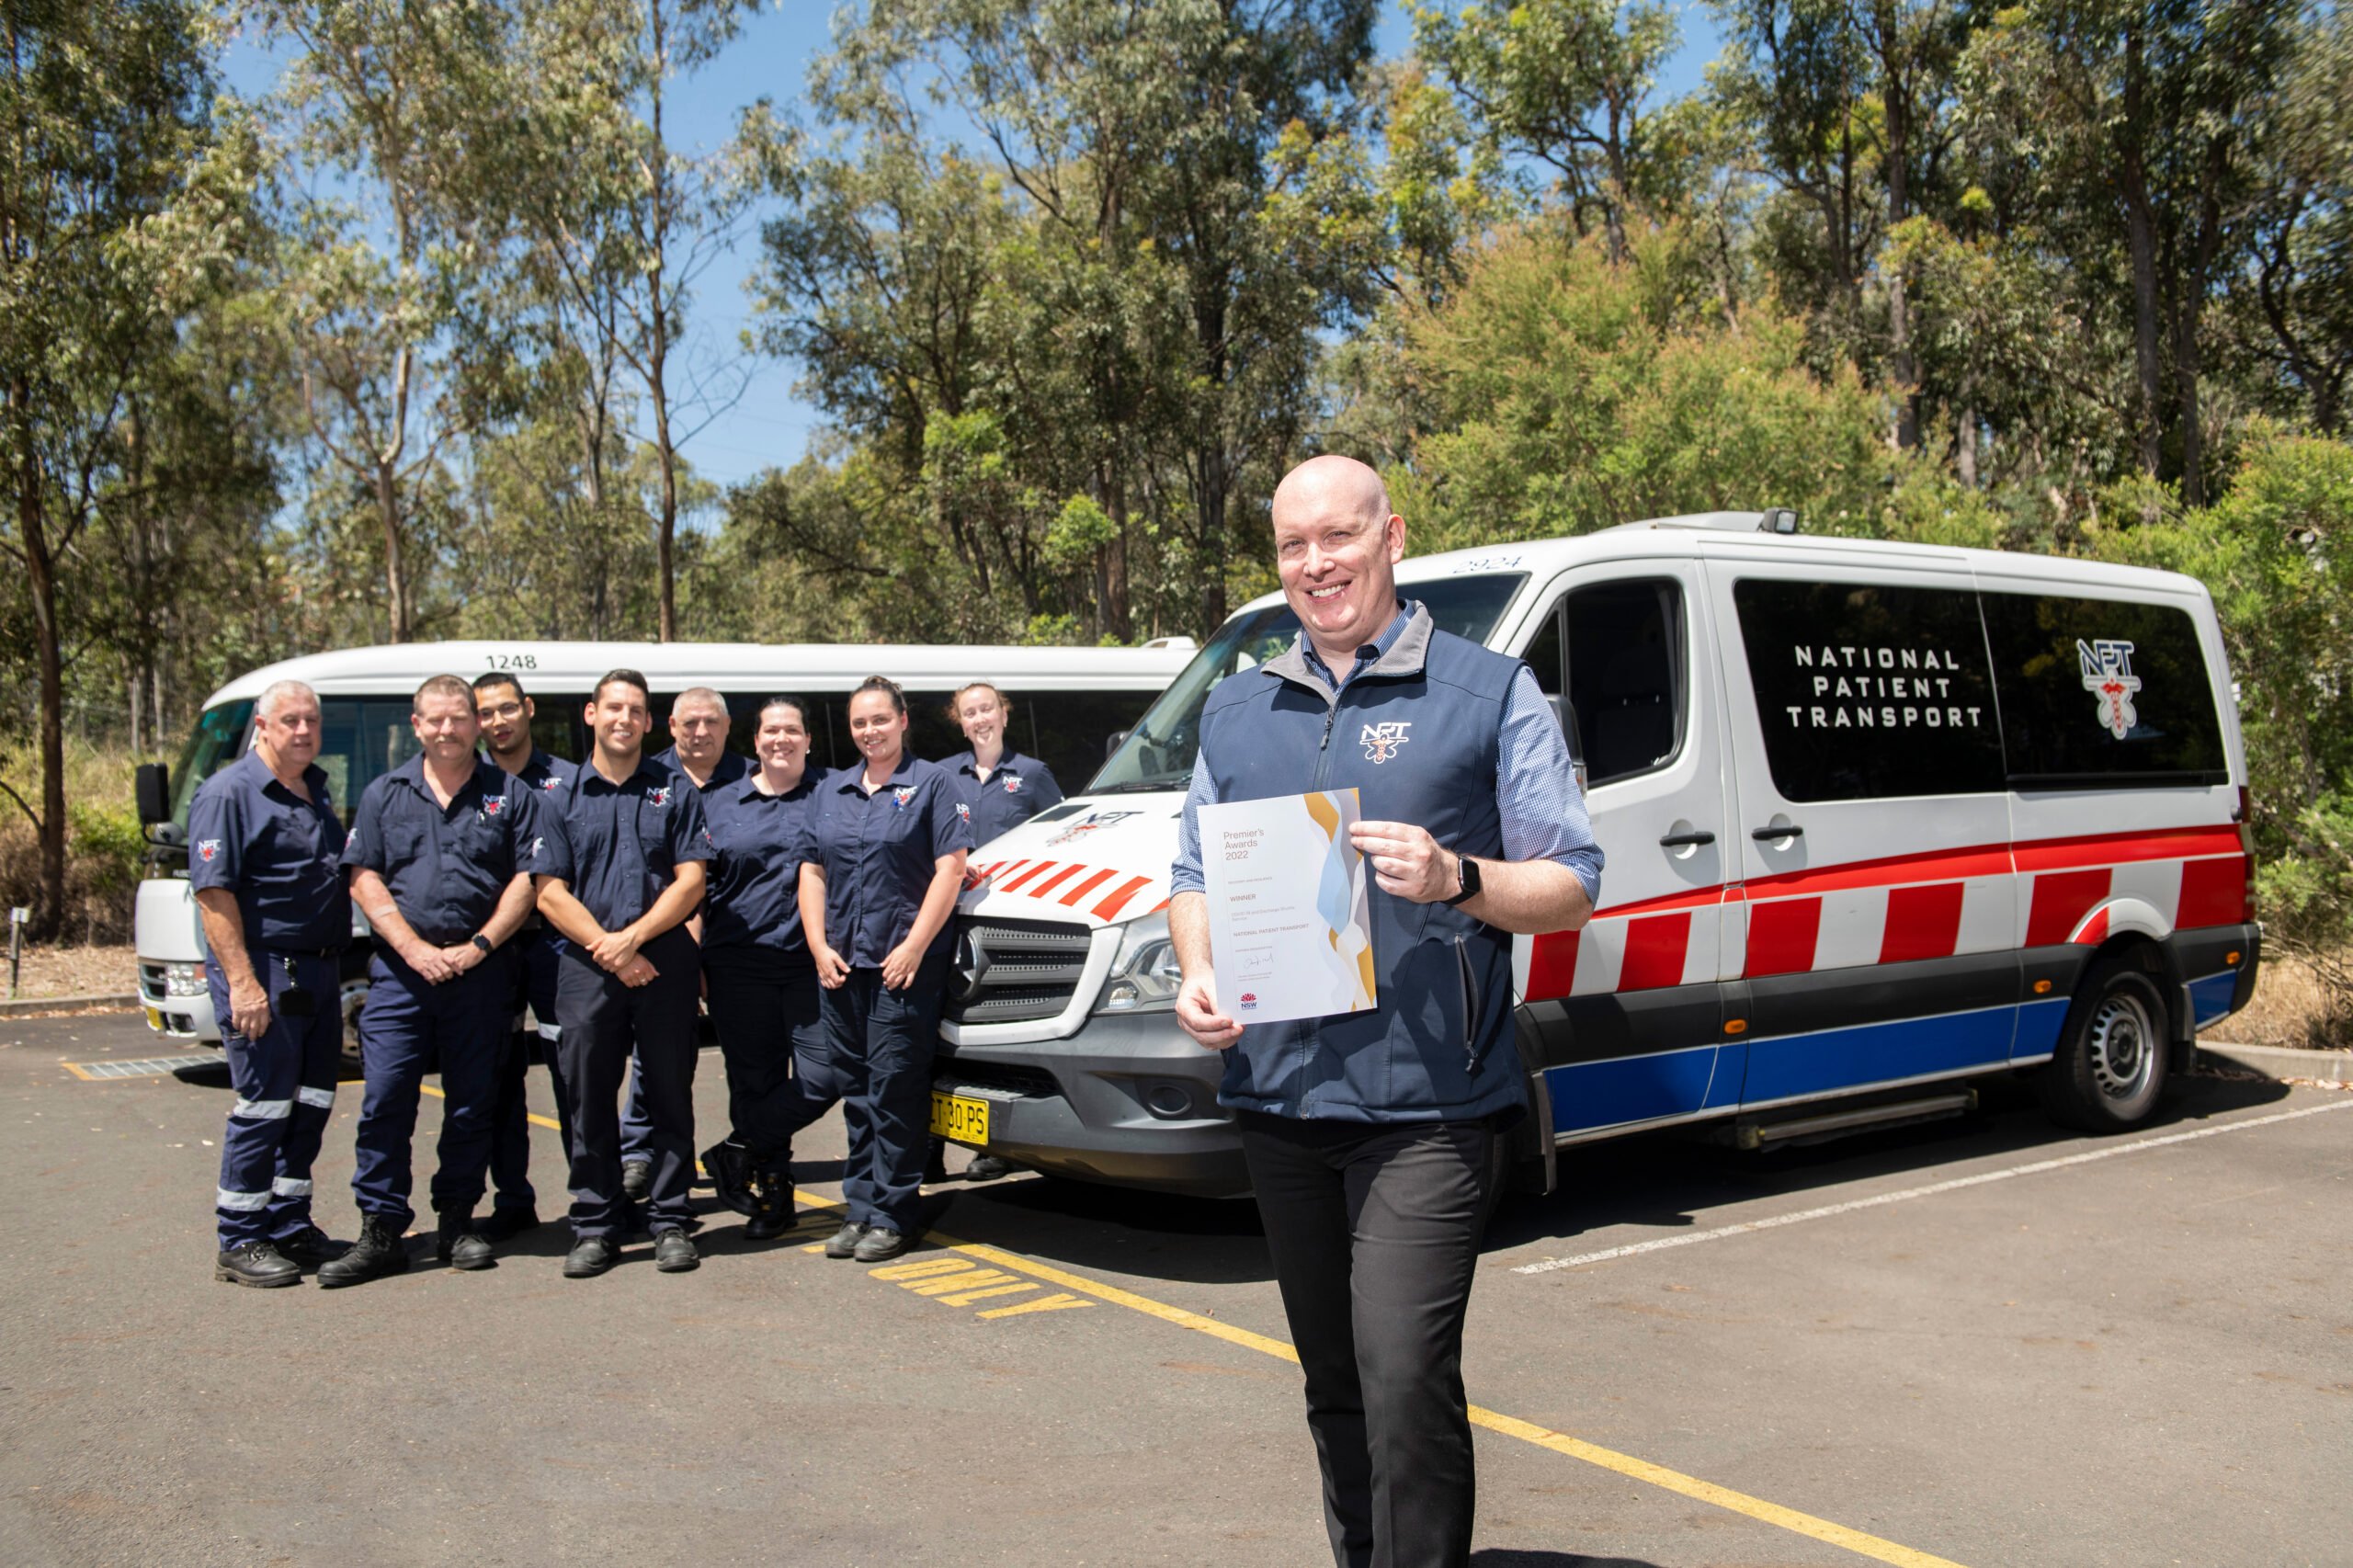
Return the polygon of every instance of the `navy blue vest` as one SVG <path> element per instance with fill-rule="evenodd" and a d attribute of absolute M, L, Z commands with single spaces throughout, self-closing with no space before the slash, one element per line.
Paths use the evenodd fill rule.
<path fill-rule="evenodd" d="M 1363 818 L 1423 825 L 1447 849 L 1490 860 L 1503 856 L 1496 784 L 1503 711 L 1519 662 L 1435 628 L 1421 606 L 1394 646 L 1332 698 L 1298 649 L 1219 683 L 1203 708 L 1200 743 L 1221 802 L 1356 787 Z M 1231 1107 L 1293 1117 L 1372 1123 L 1470 1119 L 1525 1106 L 1525 1083 L 1511 1036 L 1511 937 L 1454 908 L 1398 899 L 1373 886 L 1369 892 L 1378 1006 L 1365 1014 L 1249 1026 L 1226 1056 L 1219 1099 Z"/>

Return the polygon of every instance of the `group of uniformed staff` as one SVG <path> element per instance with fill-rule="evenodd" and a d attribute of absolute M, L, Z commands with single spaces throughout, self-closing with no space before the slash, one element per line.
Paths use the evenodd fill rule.
<path fill-rule="evenodd" d="M 931 1067 L 951 945 L 950 918 L 972 848 L 1063 799 L 1050 769 L 1006 744 L 1012 703 L 987 682 L 964 687 L 951 705 L 972 748 L 938 765 L 912 755 L 905 695 L 881 676 L 863 682 L 847 706 L 859 762 L 830 774 L 810 767 L 810 706 L 779 696 L 759 708 L 751 762 L 727 748 L 730 713 L 719 692 L 696 687 L 673 699 L 670 750 L 645 755 L 653 711 L 645 676 L 620 668 L 600 680 L 586 709 L 592 755 L 576 765 L 533 744 L 534 702 L 514 674 L 431 677 L 415 694 L 411 722 L 420 751 L 365 788 L 347 831 L 320 766 L 321 704 L 302 682 L 277 682 L 258 700 L 251 750 L 200 787 L 190 812 L 190 875 L 209 945 L 207 974 L 235 1092 L 220 1165 L 218 1278 L 248 1286 L 350 1285 L 406 1270 L 415 1123 L 425 1074 L 438 1071 L 445 1105 L 431 1188 L 439 1259 L 460 1270 L 493 1267 L 497 1244 L 538 1225 L 524 1086 L 534 1042 L 515 1026 L 527 1006 L 549 1070 L 568 1162 L 573 1278 L 603 1274 L 633 1230 L 650 1230 L 661 1272 L 697 1267 L 693 1093 L 699 1008 L 708 1007 L 726 1067 L 731 1131 L 700 1155 L 705 1174 L 751 1240 L 771 1240 L 793 1226 L 792 1137 L 838 1102 L 847 1121 L 846 1220 L 824 1254 L 877 1262 L 903 1252 L 917 1231 L 920 1186 L 945 1174 L 928 1129 Z M 340 967 L 355 902 L 374 935 L 358 1032 L 364 1085 L 352 1187 L 362 1226 L 355 1243 L 333 1241 L 312 1220 L 312 1169 L 335 1096 L 341 1048 Z M 984 1180 L 1010 1167 L 983 1153 L 964 1173 Z"/>

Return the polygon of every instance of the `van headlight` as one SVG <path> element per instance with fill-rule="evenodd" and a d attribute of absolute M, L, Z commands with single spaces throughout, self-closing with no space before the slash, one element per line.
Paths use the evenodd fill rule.
<path fill-rule="evenodd" d="M 166 995 L 172 997 L 188 997 L 205 994 L 207 987 L 204 967 L 201 963 L 170 962 L 163 966 Z"/>
<path fill-rule="evenodd" d="M 1182 977 L 1164 910 L 1137 919 L 1125 927 L 1113 965 L 1094 1009 L 1097 1015 L 1166 1010 L 1171 1008 Z"/>

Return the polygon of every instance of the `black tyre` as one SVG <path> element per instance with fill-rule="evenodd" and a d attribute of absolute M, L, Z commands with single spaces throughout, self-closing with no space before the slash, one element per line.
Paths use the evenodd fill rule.
<path fill-rule="evenodd" d="M 2152 974 L 2123 960 L 2109 960 L 2088 973 L 2072 1006 L 2055 1053 L 2040 1081 L 2046 1110 L 2060 1124 L 2095 1133 L 2121 1131 L 2143 1124 L 2154 1110 L 2165 1088 L 2170 1033 L 2168 1010 L 2161 989 Z"/>

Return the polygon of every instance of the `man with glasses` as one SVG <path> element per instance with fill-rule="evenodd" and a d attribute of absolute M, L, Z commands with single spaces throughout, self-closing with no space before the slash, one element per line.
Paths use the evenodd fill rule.
<path fill-rule="evenodd" d="M 368 995 L 358 1024 L 365 1086 L 352 1183 L 363 1233 L 349 1252 L 318 1269 L 323 1288 L 357 1284 L 407 1269 L 404 1234 L 412 1220 L 412 1146 L 422 1079 L 430 1065 L 440 1074 L 445 1102 L 431 1190 L 440 1260 L 461 1271 L 494 1267 L 493 1246 L 475 1229 L 473 1216 L 485 1187 L 498 1069 L 508 1040 L 510 971 L 499 951 L 530 912 L 534 892 L 520 857 L 530 842 L 531 804 L 509 793 L 507 776 L 474 751 L 479 730 L 472 690 L 461 677 L 441 674 L 424 682 L 413 699 L 411 726 L 422 751 L 367 786 L 343 854 L 354 901 L 368 919 L 375 940 Z"/>
<path fill-rule="evenodd" d="M 485 754 L 507 776 L 509 792 L 540 802 L 553 802 L 577 780 L 578 765 L 538 747 L 532 735 L 537 707 L 516 675 L 502 670 L 476 676 L 471 685 Z M 494 1244 L 535 1228 L 540 1222 L 529 1167 L 531 1137 L 526 1085 L 534 1034 L 516 1031 L 501 1059 L 492 1128 L 493 1212 L 479 1231 Z M 534 910 L 512 943 L 513 1015 L 519 1018 L 528 1006 L 547 1067 L 564 1147 L 569 1148 L 568 1110 L 558 1062 L 555 987 L 563 938 L 547 927 Z"/>
<path fill-rule="evenodd" d="M 312 1221 L 312 1170 L 335 1099 L 341 1052 L 338 957 L 351 937 L 350 905 L 339 864 L 347 835 L 330 796 L 328 776 L 315 762 L 322 733 L 320 700 L 309 685 L 289 680 L 271 684 L 258 699 L 250 751 L 201 784 L 190 807 L 188 870 L 207 944 L 206 975 L 237 1098 L 227 1118 L 217 1192 L 219 1280 L 262 1289 L 298 1285 L 301 1267 L 319 1267 L 340 1256 L 347 1244 L 327 1238 Z"/>

